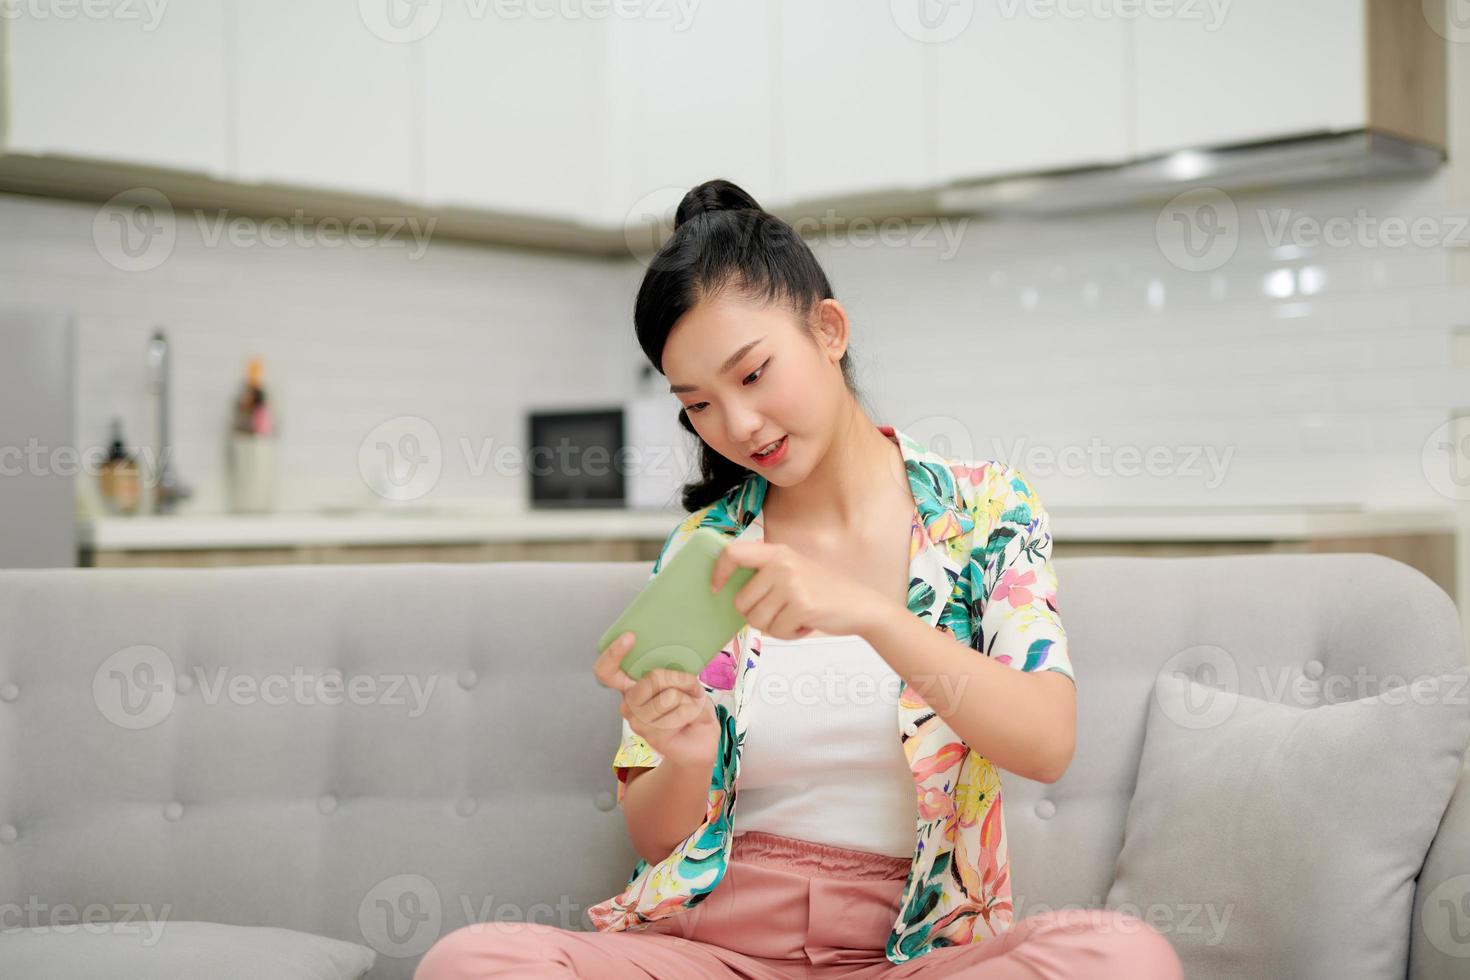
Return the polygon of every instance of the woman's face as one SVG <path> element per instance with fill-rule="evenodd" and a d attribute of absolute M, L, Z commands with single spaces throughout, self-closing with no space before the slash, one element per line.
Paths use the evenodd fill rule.
<path fill-rule="evenodd" d="M 798 483 L 822 455 L 834 429 L 845 389 L 839 363 L 847 344 L 846 315 L 834 300 L 823 300 L 814 314 L 818 322 L 817 343 L 790 309 L 783 305 L 756 305 L 732 295 L 704 299 L 678 320 L 664 345 L 662 368 L 700 438 L 720 454 L 782 486 Z M 750 454 L 783 436 L 785 441 L 771 462 L 761 463 Z"/>

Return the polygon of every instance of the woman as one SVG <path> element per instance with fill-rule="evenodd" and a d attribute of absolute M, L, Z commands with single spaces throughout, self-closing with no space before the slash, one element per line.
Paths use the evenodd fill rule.
<path fill-rule="evenodd" d="M 1028 977 L 1179 978 L 1180 962 L 1163 936 L 1138 918 L 1099 909 L 1048 911 L 1014 921 L 999 769 L 1051 783 L 1069 766 L 1075 731 L 1075 681 L 1057 608 L 1046 513 L 1020 472 L 999 462 L 946 459 L 889 425 L 876 425 L 858 403 L 848 350 L 849 322 L 806 242 L 729 181 L 711 180 L 689 191 L 679 205 L 674 233 L 651 261 L 634 306 L 638 342 L 684 404 L 679 421 L 700 438 L 701 478 L 683 489 L 687 517 L 666 539 L 653 574 L 702 526 L 729 536 L 710 585 L 719 589 L 736 566 L 756 569 L 734 600 L 748 624 L 699 675 L 656 669 L 635 682 L 617 667 L 634 638 L 626 633 L 601 652 L 594 668 L 599 681 L 622 693 L 623 736 L 613 762 L 630 838 L 640 858 L 622 892 L 588 909 L 595 933 L 535 923 L 487 923 L 456 929 L 425 953 L 416 980 L 506 977 L 707 978 Z"/>

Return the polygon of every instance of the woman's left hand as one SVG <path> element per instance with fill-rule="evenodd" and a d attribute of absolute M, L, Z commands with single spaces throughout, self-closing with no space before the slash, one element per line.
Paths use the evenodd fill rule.
<path fill-rule="evenodd" d="M 712 591 L 720 590 L 736 567 L 756 568 L 754 576 L 735 594 L 735 606 L 745 619 L 764 633 L 780 639 L 797 639 L 817 629 L 831 635 L 861 634 L 883 607 L 892 602 L 869 586 L 821 566 L 784 544 L 761 541 L 732 541 L 723 548 L 716 561 L 711 580 Z"/>

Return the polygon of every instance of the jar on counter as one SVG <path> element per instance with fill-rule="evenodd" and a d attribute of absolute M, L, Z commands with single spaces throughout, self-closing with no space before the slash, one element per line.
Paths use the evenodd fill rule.
<path fill-rule="evenodd" d="M 108 456 L 99 469 L 98 490 L 104 507 L 111 515 L 132 515 L 138 512 L 141 499 L 141 477 L 136 457 L 126 451 L 123 439 L 121 418 L 115 416 L 112 421 L 112 438 Z"/>

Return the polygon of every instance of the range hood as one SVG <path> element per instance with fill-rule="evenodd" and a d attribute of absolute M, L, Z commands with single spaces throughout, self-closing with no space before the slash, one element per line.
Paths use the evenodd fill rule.
<path fill-rule="evenodd" d="M 949 185 L 937 190 L 937 210 L 948 213 L 1053 214 L 1136 204 L 1169 197 L 1193 187 L 1210 186 L 1226 191 L 1354 178 L 1405 176 L 1433 173 L 1447 158 L 1441 149 L 1367 129 L 1211 148 L 1184 150 L 1121 164 L 990 179 Z"/>

